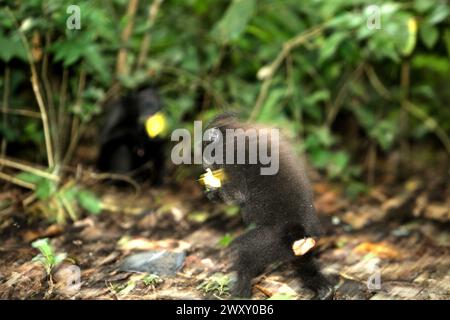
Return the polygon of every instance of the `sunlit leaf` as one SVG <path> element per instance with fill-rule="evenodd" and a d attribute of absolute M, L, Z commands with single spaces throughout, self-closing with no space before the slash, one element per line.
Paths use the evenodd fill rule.
<path fill-rule="evenodd" d="M 245 30 L 249 21 L 253 14 L 255 9 L 256 4 L 256 0 L 233 0 L 227 9 L 220 21 L 214 26 L 212 34 L 214 37 L 218 37 L 220 42 L 225 43 L 238 39 Z"/>
<path fill-rule="evenodd" d="M 88 191 L 84 190 L 80 191 L 77 195 L 78 200 L 81 206 L 89 212 L 93 214 L 99 214 L 102 210 L 102 202 L 92 193 Z"/>

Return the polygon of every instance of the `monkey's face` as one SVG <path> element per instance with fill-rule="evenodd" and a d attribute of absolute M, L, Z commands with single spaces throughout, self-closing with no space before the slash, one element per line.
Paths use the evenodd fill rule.
<path fill-rule="evenodd" d="M 216 154 L 216 150 L 214 150 L 216 147 L 220 147 L 223 142 L 221 131 L 216 127 L 208 128 L 205 132 L 203 138 L 202 148 L 204 152 L 203 153 L 203 167 L 205 170 L 210 169 L 213 171 L 221 168 L 222 166 L 217 161 L 218 154 Z"/>

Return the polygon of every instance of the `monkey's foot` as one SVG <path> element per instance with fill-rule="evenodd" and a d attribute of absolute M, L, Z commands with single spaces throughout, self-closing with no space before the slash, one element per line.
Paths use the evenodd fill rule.
<path fill-rule="evenodd" d="M 331 300 L 335 297 L 334 296 L 335 291 L 333 286 L 326 286 L 317 290 L 315 294 L 312 299 L 315 300 Z"/>
<path fill-rule="evenodd" d="M 250 285 L 236 285 L 231 291 L 231 295 L 236 298 L 251 298 L 251 294 L 252 288 Z"/>

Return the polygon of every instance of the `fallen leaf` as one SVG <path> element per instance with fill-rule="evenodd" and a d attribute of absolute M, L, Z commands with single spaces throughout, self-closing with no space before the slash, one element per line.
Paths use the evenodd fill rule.
<path fill-rule="evenodd" d="M 384 242 L 377 243 L 369 242 L 364 242 L 360 244 L 354 249 L 355 254 L 356 253 L 361 254 L 363 255 L 371 253 L 381 258 L 388 259 L 392 259 L 401 257 L 401 253 L 395 248 L 389 244 Z"/>

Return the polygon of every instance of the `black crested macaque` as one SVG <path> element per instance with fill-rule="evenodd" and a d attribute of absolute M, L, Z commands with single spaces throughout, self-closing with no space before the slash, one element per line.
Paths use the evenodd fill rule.
<path fill-rule="evenodd" d="M 203 148 L 203 165 L 208 173 L 223 178 L 216 185 L 205 183 L 207 197 L 211 200 L 219 199 L 237 204 L 241 207 L 244 222 L 253 227 L 233 241 L 230 247 L 233 263 L 232 270 L 237 272 L 237 280 L 231 295 L 238 297 L 251 297 L 251 280 L 264 271 L 266 267 L 275 262 L 291 262 L 306 287 L 315 292 L 314 299 L 332 299 L 334 294 L 333 286 L 321 271 L 311 252 L 299 254 L 293 250 L 293 245 L 301 240 L 309 242 L 321 235 L 321 227 L 313 205 L 313 195 L 301 161 L 295 155 L 288 142 L 280 135 L 274 138 L 266 128 L 238 121 L 235 116 L 223 115 L 216 118 L 205 130 Z M 252 153 L 260 152 L 263 141 L 268 141 L 267 154 L 274 160 L 278 156 L 278 173 L 271 175 L 261 175 L 261 168 L 268 168 L 268 164 L 261 164 L 259 157 L 257 163 L 249 163 Z M 246 141 L 244 151 L 246 164 L 236 164 L 236 158 L 239 158 L 237 144 L 240 139 Z M 227 164 L 226 160 L 230 155 L 226 148 L 230 143 L 234 145 L 234 164 Z M 222 164 L 214 163 L 213 159 L 219 154 L 222 146 Z M 235 135 L 228 137 L 226 133 L 227 129 L 232 129 Z M 256 142 L 258 151 L 250 146 Z M 257 133 L 252 136 L 251 130 Z"/>
<path fill-rule="evenodd" d="M 97 166 L 99 170 L 107 172 L 131 175 L 142 180 L 149 180 L 155 184 L 162 184 L 165 159 L 164 155 L 166 140 L 160 137 L 162 132 L 165 128 L 165 118 L 161 111 L 163 107 L 162 100 L 155 87 L 143 87 L 124 96 L 106 105 L 104 117 L 100 133 L 100 149 Z"/>

